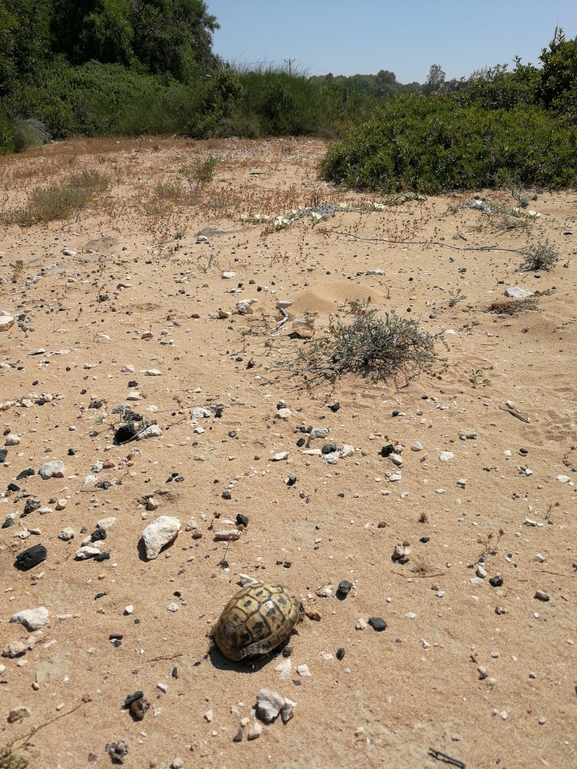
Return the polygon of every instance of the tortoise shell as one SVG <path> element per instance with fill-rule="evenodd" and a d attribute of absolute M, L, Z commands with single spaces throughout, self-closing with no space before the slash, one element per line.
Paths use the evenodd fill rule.
<path fill-rule="evenodd" d="M 268 653 L 288 638 L 294 627 L 304 616 L 303 606 L 294 593 L 280 584 L 254 583 L 240 590 L 226 605 L 213 631 L 213 638 L 220 651 L 231 660 L 239 661 L 246 657 Z"/>

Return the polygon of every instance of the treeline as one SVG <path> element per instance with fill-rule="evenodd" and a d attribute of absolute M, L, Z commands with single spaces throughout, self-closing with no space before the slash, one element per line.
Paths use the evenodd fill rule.
<path fill-rule="evenodd" d="M 511 73 L 505 65 L 479 71 L 466 79 L 447 81 L 440 65 L 432 65 L 425 83 L 400 84 L 392 71 L 382 70 L 375 75 L 309 77 L 264 67 L 232 67 L 212 52 L 212 35 L 219 25 L 202 0 L 0 0 L 0 155 L 59 139 L 76 136 L 174 134 L 196 138 L 241 136 L 314 135 L 341 139 L 328 152 L 321 168 L 327 180 L 357 188 L 391 191 L 405 188 L 422 192 L 512 184 L 558 187 L 576 184 L 577 154 L 577 38 L 568 41 L 559 29 L 536 66 L 516 60 Z"/>
<path fill-rule="evenodd" d="M 321 167 L 326 180 L 356 188 L 390 192 L 406 189 L 424 193 L 434 193 L 454 189 L 479 189 L 484 187 L 519 186 L 555 188 L 577 186 L 577 39 L 566 40 L 562 30 L 556 30 L 554 38 L 540 56 L 541 66 L 525 65 L 517 58 L 512 72 L 502 65 L 479 73 L 467 80 L 445 82 L 440 66 L 432 67 L 427 85 L 419 95 L 401 96 L 381 106 L 370 119 L 358 125 L 328 151 Z"/>
<path fill-rule="evenodd" d="M 219 25 L 201 0 L 0 0 L 0 154 L 71 136 L 124 135 L 148 133 L 180 134 L 200 139 L 216 136 L 312 135 L 339 136 L 346 125 L 369 115 L 377 98 L 399 90 L 393 73 L 379 73 L 376 78 L 383 88 L 366 88 L 360 81 L 350 85 L 345 98 L 340 78 L 310 78 L 303 74 L 292 75 L 264 67 L 231 67 L 212 52 L 212 34 Z"/>

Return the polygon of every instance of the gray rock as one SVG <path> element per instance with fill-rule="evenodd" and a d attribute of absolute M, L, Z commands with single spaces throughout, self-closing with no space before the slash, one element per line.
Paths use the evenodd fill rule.
<path fill-rule="evenodd" d="M 280 709 L 273 706 L 273 704 L 265 700 L 261 702 L 257 702 L 256 709 L 256 713 L 259 718 L 263 721 L 267 723 L 271 722 L 279 715 Z"/>
<path fill-rule="evenodd" d="M 145 545 L 147 558 L 150 560 L 157 558 L 162 548 L 174 540 L 177 536 L 181 528 L 181 523 L 178 518 L 167 516 L 161 516 L 149 524 L 144 530 L 142 536 Z"/>
<path fill-rule="evenodd" d="M 292 701 L 286 697 L 281 711 L 281 717 L 284 723 L 286 723 L 293 717 L 296 706 L 296 702 Z"/>
<path fill-rule="evenodd" d="M 54 459 L 50 462 L 45 462 L 38 471 L 38 475 L 45 481 L 49 478 L 64 478 L 64 474 L 66 470 L 64 463 L 61 459 Z"/>
<path fill-rule="evenodd" d="M 20 436 L 19 436 L 15 434 L 11 433 L 5 436 L 5 446 L 15 446 L 19 444 L 21 440 Z"/>
<path fill-rule="evenodd" d="M 151 424 L 143 430 L 137 434 L 137 440 L 142 440 L 153 437 L 158 437 L 162 436 L 163 432 L 159 426 L 155 424 Z"/>
<path fill-rule="evenodd" d="M 415 441 L 412 445 L 411 447 L 411 451 L 418 452 L 422 450 L 422 445 L 419 441 Z"/>
<path fill-rule="evenodd" d="M 15 658 L 20 656 L 24 654 L 28 649 L 28 644 L 20 641 L 14 641 L 9 643 L 3 648 L 2 653 L 2 657 L 11 658 Z"/>
<path fill-rule="evenodd" d="M 548 602 L 550 600 L 550 596 L 544 591 L 540 590 L 537 590 L 534 596 L 536 600 L 537 599 L 544 602 Z"/>
<path fill-rule="evenodd" d="M 447 462 L 454 458 L 454 454 L 452 452 L 448 451 L 442 451 L 439 456 L 439 460 L 443 462 Z"/>
<path fill-rule="evenodd" d="M 22 706 L 20 707 L 11 709 L 8 715 L 7 719 L 8 723 L 15 723 L 20 721 L 27 717 L 30 717 L 31 714 L 28 708 Z"/>
<path fill-rule="evenodd" d="M 34 609 L 24 610 L 11 615 L 10 622 L 22 624 L 31 632 L 39 629 L 47 624 L 49 620 L 49 611 L 44 607 L 42 606 Z"/>
<path fill-rule="evenodd" d="M 257 739 L 261 735 L 263 727 L 259 722 L 256 721 L 250 724 L 247 735 L 247 740 L 253 740 Z"/>

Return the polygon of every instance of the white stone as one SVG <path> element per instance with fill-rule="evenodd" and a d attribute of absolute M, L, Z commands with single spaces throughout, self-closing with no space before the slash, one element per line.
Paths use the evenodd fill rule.
<path fill-rule="evenodd" d="M 101 519 L 96 523 L 97 528 L 107 530 L 116 523 L 116 517 L 110 517 Z"/>
<path fill-rule="evenodd" d="M 292 701 L 286 697 L 281 712 L 281 716 L 283 723 L 286 723 L 293 717 L 296 706 L 296 702 Z"/>
<path fill-rule="evenodd" d="M 215 540 L 220 541 L 234 541 L 238 540 L 241 536 L 242 532 L 235 528 L 236 529 L 222 530 L 217 531 L 214 535 Z"/>
<path fill-rule="evenodd" d="M 139 372 L 145 376 L 157 377 L 162 375 L 162 372 L 158 369 L 144 369 Z"/>
<path fill-rule="evenodd" d="M 74 528 L 67 527 L 61 531 L 58 535 L 58 539 L 65 541 L 69 541 L 74 538 L 75 534 Z"/>
<path fill-rule="evenodd" d="M 209 409 L 202 407 L 196 407 L 191 408 L 191 418 L 194 419 L 206 418 L 210 417 L 211 413 Z"/>
<path fill-rule="evenodd" d="M 569 483 L 571 479 L 570 478 L 570 477 L 566 475 L 560 474 L 561 475 L 557 475 L 557 481 L 563 484 Z"/>
<path fill-rule="evenodd" d="M 149 524 L 143 531 L 142 536 L 145 545 L 147 558 L 150 560 L 157 558 L 162 548 L 176 538 L 181 528 L 181 524 L 178 518 L 167 516 L 161 516 Z"/>
<path fill-rule="evenodd" d="M 279 680 L 286 680 L 290 678 L 292 673 L 292 663 L 290 658 L 284 658 L 276 665 L 275 669 L 279 674 Z"/>
<path fill-rule="evenodd" d="M 454 454 L 452 452 L 448 451 L 444 451 L 440 453 L 439 457 L 440 461 L 445 462 L 447 462 L 454 458 Z"/>
<path fill-rule="evenodd" d="M 310 677 L 311 675 L 310 671 L 307 665 L 306 664 L 302 664 L 296 667 L 296 669 L 298 674 L 302 677 Z"/>
<path fill-rule="evenodd" d="M 5 446 L 15 446 L 19 444 L 21 440 L 20 436 L 19 436 L 15 434 L 11 433 L 5 436 Z"/>
<path fill-rule="evenodd" d="M 280 452 L 276 454 L 271 457 L 271 461 L 277 462 L 278 461 L 282 461 L 287 459 L 289 455 L 289 451 L 283 451 L 285 452 Z"/>
<path fill-rule="evenodd" d="M 257 699 L 256 710 L 257 716 L 262 720 L 269 723 L 277 717 L 285 702 L 284 698 L 277 692 L 269 688 L 262 688 L 257 694 L 256 701 Z"/>
<path fill-rule="evenodd" d="M 76 560 L 86 560 L 100 554 L 100 548 L 93 546 L 83 546 L 77 550 L 75 556 Z"/>
<path fill-rule="evenodd" d="M 386 475 L 387 478 L 389 482 L 396 482 L 402 480 L 402 474 L 398 472 L 394 473 L 391 473 Z"/>
<path fill-rule="evenodd" d="M 48 610 L 42 606 L 34 609 L 24 610 L 11 615 L 10 622 L 19 623 L 25 626 L 31 632 L 39 629 L 47 624 L 49 620 L 49 615 Z"/>
<path fill-rule="evenodd" d="M 422 445 L 419 441 L 415 441 L 412 445 L 411 447 L 411 451 L 418 452 L 422 450 Z"/>
<path fill-rule="evenodd" d="M 360 618 L 356 621 L 355 625 L 355 629 L 357 630 L 361 630 L 362 631 L 366 629 L 367 625 L 366 621 L 364 619 Z"/>
<path fill-rule="evenodd" d="M 485 579 L 487 576 L 487 571 L 479 564 L 478 563 L 476 570 L 476 574 L 478 578 Z"/>
<path fill-rule="evenodd" d="M 465 489 L 467 483 L 467 479 L 466 478 L 462 478 L 457 480 L 457 486 L 460 488 Z"/>
<path fill-rule="evenodd" d="M 178 603 L 172 602 L 167 606 L 167 610 L 174 613 L 174 612 L 178 611 L 179 607 Z"/>
<path fill-rule="evenodd" d="M 159 505 L 158 501 L 152 497 L 148 497 L 146 504 L 146 509 L 150 511 L 153 511 L 157 509 Z"/>
<path fill-rule="evenodd" d="M 355 450 L 353 445 L 348 444 L 344 444 L 341 452 L 341 458 L 345 458 L 353 454 Z"/>
<path fill-rule="evenodd" d="M 508 287 L 505 291 L 505 296 L 518 299 L 525 298 L 533 296 L 533 292 L 523 289 L 517 286 L 513 287 Z"/>
<path fill-rule="evenodd" d="M 252 740 L 256 739 L 261 735 L 263 727 L 259 722 L 255 721 L 256 722 L 252 722 L 248 730 L 247 736 L 247 740 Z"/>
<path fill-rule="evenodd" d="M 222 271 L 221 275 L 222 279 L 232 279 L 236 276 L 236 272 L 232 271 L 228 271 L 224 270 L 226 271 Z"/>
<path fill-rule="evenodd" d="M 0 315 L 0 332 L 9 330 L 13 326 L 15 322 L 14 318 L 8 315 Z"/>
<path fill-rule="evenodd" d="M 134 606 L 131 604 L 125 607 L 123 613 L 128 616 L 128 615 L 132 615 L 134 611 Z"/>
<path fill-rule="evenodd" d="M 162 436 L 163 432 L 159 426 L 155 424 L 151 424 L 143 430 L 137 434 L 137 440 L 143 440 L 152 437 L 158 437 Z"/>

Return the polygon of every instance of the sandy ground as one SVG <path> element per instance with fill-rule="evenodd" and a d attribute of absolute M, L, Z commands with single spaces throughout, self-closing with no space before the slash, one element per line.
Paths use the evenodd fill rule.
<path fill-rule="evenodd" d="M 74 172 L 93 169 L 110 177 L 111 187 L 74 219 L 29 227 L 3 227 L 0 244 L 1 309 L 19 321 L 0 336 L 0 405 L 3 433 L 20 436 L 1 466 L 0 520 L 13 513 L 13 525 L 0 530 L 0 646 L 31 638 L 27 628 L 9 621 L 14 612 L 45 606 L 50 616 L 20 657 L 0 659 L 0 745 L 29 743 L 17 752 L 42 769 L 71 769 L 112 765 L 104 746 L 123 739 L 127 744 L 126 767 L 427 767 L 443 766 L 430 747 L 471 768 L 577 767 L 577 515 L 576 498 L 577 194 L 539 191 L 529 206 L 540 218 L 511 215 L 515 200 L 508 192 L 480 194 L 495 205 L 489 215 L 466 206 L 470 193 L 370 208 L 381 198 L 341 192 L 316 179 L 316 164 L 326 146 L 317 140 L 191 142 L 148 140 L 62 143 L 0 161 L 4 209 L 24 204 L 33 188 L 64 182 Z M 317 339 L 344 302 L 368 297 L 379 310 L 418 320 L 425 331 L 446 333 L 434 370 L 400 386 L 352 376 L 309 386 L 285 365 L 296 349 L 313 343 L 290 339 L 293 318 L 314 317 Z M 290 586 L 317 620 L 305 618 L 291 638 L 291 670 L 282 674 L 280 653 L 247 665 L 230 662 L 211 646 L 210 631 L 227 601 L 239 588 L 239 574 Z M 293 720 L 265 725 L 259 739 L 232 741 L 263 686 L 297 702 Z M 157 559 L 147 560 L 139 543 L 144 527 L 161 514 L 179 518 L 183 529 Z M 114 447 L 120 403 L 158 424 L 163 435 Z M 185 185 L 180 168 L 211 155 L 219 159 L 214 180 L 189 201 L 163 185 Z M 306 216 L 277 231 L 255 215 L 274 217 L 295 206 L 346 203 L 355 208 L 318 221 Z M 298 448 L 301 427 L 330 427 L 328 441 L 355 451 L 335 464 L 302 452 L 328 442 L 317 438 Z M 547 238 L 562 258 L 550 272 L 519 272 L 522 250 Z M 101 546 L 109 560 L 76 560 L 75 553 L 100 519 L 116 518 Z M 536 293 L 534 308 L 511 315 L 488 310 L 514 285 Z M 47 547 L 47 559 L 27 572 L 14 569 L 15 555 L 37 543 Z M 141 722 L 123 708 L 126 697 L 139 689 L 152 705 Z M 240 512 L 250 519 L 238 542 L 215 542 L 215 532 L 229 528 Z M 37 471 L 46 460 L 63 460 L 65 477 L 42 480 Z M 380 451 L 391 442 L 403 446 L 401 469 Z M 23 516 L 25 491 L 50 511 Z M 384 633 L 355 627 L 375 615 L 388 623 Z M 279 326 L 278 300 L 291 301 L 289 322 Z M 403 564 L 392 560 L 394 547 L 405 542 L 411 553 Z M 336 598 L 337 585 L 345 578 L 355 585 L 344 601 Z M 237 301 L 254 300 L 252 315 L 238 315 Z M 27 707 L 30 716 L 9 724 L 10 711 Z M 192 419 L 193 407 L 207 408 L 211 416 Z M 57 536 L 68 526 L 76 533 L 68 543 Z M 282 400 L 291 413 L 284 419 L 276 411 Z M 36 474 L 15 480 L 28 467 Z M 476 579 L 479 562 L 488 576 Z M 146 510 L 149 495 L 159 508 Z M 329 598 L 316 592 L 332 585 Z M 270 461 L 287 450 L 288 460 Z M 503 585 L 488 584 L 499 573 Z"/>

